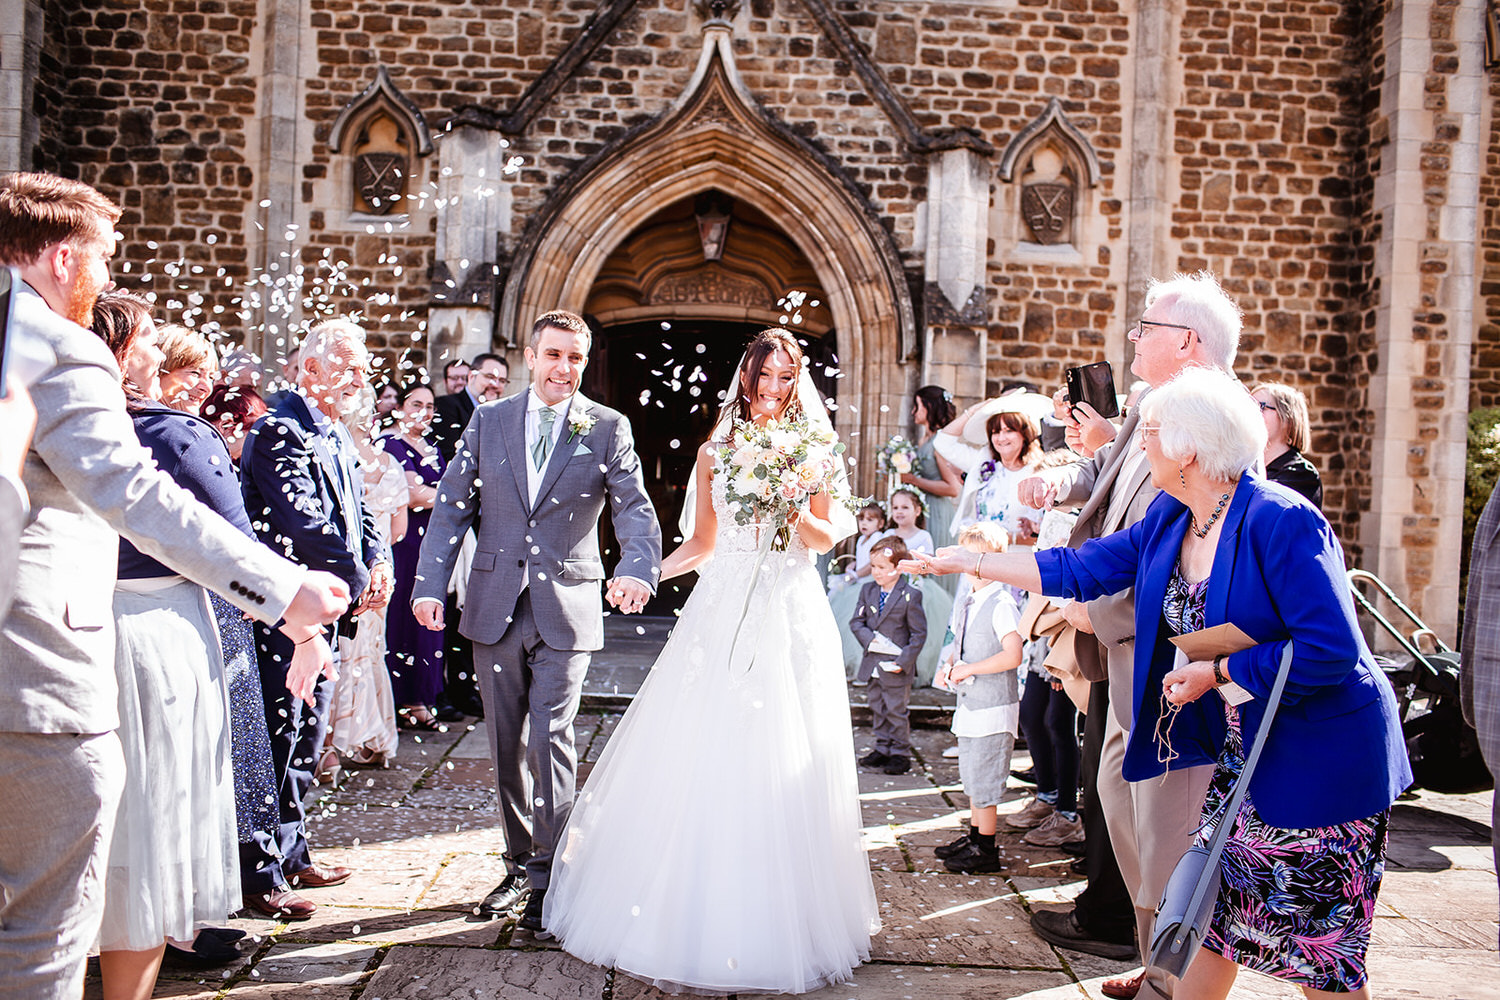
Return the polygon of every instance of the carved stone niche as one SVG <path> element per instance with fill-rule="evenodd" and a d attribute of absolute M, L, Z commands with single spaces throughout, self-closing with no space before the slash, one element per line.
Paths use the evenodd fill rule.
<path fill-rule="evenodd" d="M 431 154 L 433 147 L 426 124 L 418 108 L 393 84 L 385 68 L 379 66 L 375 80 L 340 112 L 329 137 L 333 153 L 345 155 L 349 212 L 360 215 L 383 216 L 407 213 L 406 199 L 410 195 L 419 157 Z"/>
<path fill-rule="evenodd" d="M 1016 204 L 1016 239 L 1018 243 L 1045 246 L 1076 246 L 1080 220 L 1086 202 L 1085 191 L 1098 183 L 1099 171 L 1097 156 L 1085 136 L 1066 118 L 1059 100 L 1053 97 L 1042 114 L 1012 140 L 1001 159 L 1000 176 L 1004 182 L 1020 185 Z"/>

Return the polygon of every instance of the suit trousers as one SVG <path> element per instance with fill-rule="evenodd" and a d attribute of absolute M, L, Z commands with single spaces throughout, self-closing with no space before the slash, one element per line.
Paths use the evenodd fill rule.
<path fill-rule="evenodd" d="M 577 763 L 574 726 L 591 652 L 558 649 L 547 646 L 538 632 L 529 588 L 518 599 L 510 626 L 496 644 L 474 643 L 474 658 L 494 765 L 506 844 L 505 856 L 510 873 L 525 872 L 533 889 L 547 888 L 556 846 L 572 809 L 576 787 Z"/>
<path fill-rule="evenodd" d="M 286 686 L 287 663 L 266 662 L 271 658 L 262 656 L 260 667 L 271 749 L 273 773 L 277 785 L 279 817 L 274 845 L 261 835 L 240 847 L 242 889 L 247 893 L 269 892 L 286 884 L 292 877 L 312 864 L 307 838 L 304 800 L 313 783 L 330 722 L 334 682 L 320 676 L 315 684 L 313 708 L 293 696 Z M 339 662 L 339 647 L 333 627 L 326 630 L 336 666 Z M 265 626 L 257 625 L 257 635 L 260 640 Z"/>
<path fill-rule="evenodd" d="M 445 617 L 444 646 L 444 683 L 443 696 L 448 705 L 464 710 L 474 710 L 480 701 L 474 667 L 473 644 L 459 632 L 462 613 L 455 594 L 449 593 L 446 598 L 444 612 Z"/>
<path fill-rule="evenodd" d="M 1203 803 L 1215 766 L 1203 765 L 1169 771 L 1163 776 L 1133 783 L 1123 778 L 1123 765 L 1128 735 L 1109 711 L 1100 766 L 1100 795 L 1108 820 L 1110 837 L 1122 875 L 1134 901 L 1138 939 L 1143 955 L 1150 949 L 1156 908 L 1173 869 L 1192 844 L 1194 834 L 1200 824 Z M 1164 1000 L 1171 997 L 1175 979 L 1149 968 L 1137 1000 Z"/>
<path fill-rule="evenodd" d="M 104 877 L 126 767 L 119 741 L 113 732 L 100 735 L 18 733 L 0 733 L 0 894 L 0 998 L 7 1000 L 73 1000 L 82 995 L 85 964 L 90 948 L 95 944 L 103 915 Z"/>
<path fill-rule="evenodd" d="M 868 705 L 872 714 L 872 726 L 875 751 L 891 756 L 911 756 L 911 743 L 909 717 L 910 684 L 885 685 L 878 676 L 871 679 L 866 689 Z"/>
<path fill-rule="evenodd" d="M 1100 761 L 1109 709 L 1109 684 L 1108 679 L 1091 683 L 1081 756 L 1084 798 L 1081 812 L 1085 830 L 1085 866 L 1087 886 L 1074 900 L 1074 916 L 1079 926 L 1095 939 L 1113 942 L 1128 941 L 1135 932 L 1135 915 L 1130 894 L 1125 885 L 1115 856 L 1099 791 Z"/>

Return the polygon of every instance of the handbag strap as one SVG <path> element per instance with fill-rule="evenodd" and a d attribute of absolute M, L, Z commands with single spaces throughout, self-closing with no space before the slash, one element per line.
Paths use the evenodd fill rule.
<path fill-rule="evenodd" d="M 1221 810 L 1221 816 L 1208 845 L 1208 858 L 1189 902 L 1188 914 L 1197 913 L 1211 887 L 1217 884 L 1218 863 L 1241 804 L 1248 790 L 1249 781 L 1260 756 L 1287 680 L 1293 656 L 1293 642 L 1288 640 L 1284 648 L 1278 673 L 1267 701 L 1263 717 L 1241 771 L 1228 799 Z M 1174 939 L 1174 946 L 1179 948 L 1192 928 L 1191 920 L 1182 922 Z"/>

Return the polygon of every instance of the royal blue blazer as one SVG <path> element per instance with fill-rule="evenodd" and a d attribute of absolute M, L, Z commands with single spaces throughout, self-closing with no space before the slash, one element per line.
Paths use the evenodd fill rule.
<path fill-rule="evenodd" d="M 1263 820 L 1280 828 L 1319 827 L 1366 818 L 1387 809 L 1412 781 L 1393 692 L 1374 661 L 1357 625 L 1341 548 L 1328 521 L 1300 494 L 1247 472 L 1240 480 L 1225 517 L 1207 588 L 1205 628 L 1231 621 L 1258 643 L 1226 659 L 1229 676 L 1255 697 L 1239 708 L 1246 751 L 1258 730 L 1286 641 L 1295 642 L 1287 684 L 1249 788 L 1249 796 Z M 1134 526 L 1073 548 L 1055 548 L 1035 553 L 1045 594 L 1086 601 L 1135 586 L 1134 719 L 1122 770 L 1127 781 L 1144 781 L 1164 773 L 1157 731 L 1162 705 L 1162 678 L 1171 670 L 1175 654 L 1162 613 L 1168 583 L 1177 563 L 1191 516 L 1184 505 L 1163 491 Z M 1215 762 L 1227 731 L 1222 700 L 1212 690 L 1181 710 L 1169 729 L 1175 769 Z"/>

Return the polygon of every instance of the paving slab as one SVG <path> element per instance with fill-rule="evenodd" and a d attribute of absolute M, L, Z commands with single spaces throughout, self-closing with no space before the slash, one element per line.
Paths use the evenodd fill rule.
<path fill-rule="evenodd" d="M 466 727 L 466 731 L 449 751 L 449 760 L 490 760 L 492 756 L 488 740 L 488 730 L 480 723 L 471 723 Z"/>
<path fill-rule="evenodd" d="M 990 876 L 931 875 L 900 872 L 878 872 L 873 874 L 883 926 L 872 941 L 872 958 L 901 964 L 924 963 L 1051 969 L 1061 968 L 1056 954 L 1031 932 L 1028 916 L 1004 881 Z"/>
<path fill-rule="evenodd" d="M 494 947 L 500 939 L 505 924 L 499 921 L 481 921 L 468 911 L 426 908 L 407 910 L 322 906 L 310 920 L 288 925 L 278 936 L 283 941 L 351 941 L 374 945 L 411 944 L 476 947 Z"/>
<path fill-rule="evenodd" d="M 427 948 L 405 945 L 391 948 L 364 989 L 361 1000 L 438 1000 L 453 997 L 472 997 L 476 1000 L 599 1000 L 603 997 L 607 974 L 605 970 L 586 964 L 560 951 L 487 950 L 463 948 Z"/>
<path fill-rule="evenodd" d="M 377 951 L 373 944 L 334 941 L 330 942 L 278 942 L 257 962 L 251 972 L 251 978 L 259 982 L 334 985 L 353 984 L 369 966 Z"/>
<path fill-rule="evenodd" d="M 1072 978 L 1061 972 L 946 968 L 934 966 L 867 964 L 855 970 L 852 981 L 804 994 L 808 1000 L 960 1000 L 1014 998 L 1079 997 Z M 764 996 L 760 994 L 741 993 L 740 998 Z M 616 998 L 620 997 L 617 979 Z"/>
<path fill-rule="evenodd" d="M 189 981 L 165 979 L 159 979 L 152 994 L 153 1000 L 157 998 L 176 1000 L 212 1000 L 223 988 L 223 982 L 200 977 L 200 981 Z M 102 1000 L 102 985 L 97 977 L 91 976 L 86 979 L 83 994 L 83 1000 Z"/>
<path fill-rule="evenodd" d="M 465 849 L 468 838 L 477 833 L 488 833 L 494 840 L 488 846 L 498 847 L 501 842 L 497 812 L 493 810 L 458 810 L 372 805 L 365 809 L 348 809 L 326 816 L 309 818 L 309 839 L 316 853 L 320 848 L 381 845 L 397 845 L 425 838 L 451 845 L 451 849 Z"/>
<path fill-rule="evenodd" d="M 356 868 L 353 876 L 344 884 L 326 888 L 297 890 L 318 905 L 353 906 L 388 908 L 411 908 L 438 873 L 445 852 L 435 848 L 427 851 L 403 850 L 323 851 L 319 856 L 324 863 L 347 865 Z"/>
<path fill-rule="evenodd" d="M 1474 920 L 1488 923 L 1496 920 L 1500 900 L 1495 875 L 1480 870 L 1416 871 L 1393 870 L 1387 868 L 1378 898 L 1397 914 L 1408 918 L 1430 920 Z"/>
<path fill-rule="evenodd" d="M 508 870 L 504 858 L 497 853 L 465 853 L 450 855 L 420 900 L 421 905 L 428 908 L 441 908 L 471 910 L 505 878 Z"/>

